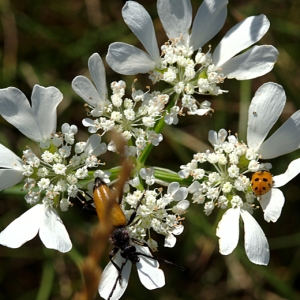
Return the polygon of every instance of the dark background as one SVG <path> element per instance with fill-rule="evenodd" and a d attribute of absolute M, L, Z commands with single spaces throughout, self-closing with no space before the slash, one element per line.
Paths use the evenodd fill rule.
<path fill-rule="evenodd" d="M 92 0 L 39 1 L 35 0 L 0 0 L 0 88 L 14 86 L 22 90 L 29 99 L 34 83 L 46 86 L 54 85 L 62 91 L 65 97 L 58 110 L 58 130 L 64 121 L 81 127 L 81 121 L 85 116 L 83 101 L 71 90 L 71 82 L 74 77 L 81 74 L 88 75 L 87 62 L 90 55 L 97 51 L 104 59 L 109 44 L 115 41 L 121 41 L 140 46 L 139 42 L 123 22 L 120 11 L 125 1 L 117 0 L 104 1 Z M 193 205 L 186 216 L 184 233 L 180 236 L 174 249 L 160 247 L 158 255 L 186 267 L 185 273 L 166 265 L 161 266 L 166 276 L 166 286 L 160 290 L 148 291 L 142 286 L 133 267 L 128 289 L 122 299 L 141 299 L 149 296 L 152 300 L 161 299 L 231 299 L 300 299 L 300 235 L 299 231 L 300 195 L 298 176 L 282 189 L 287 199 L 280 218 L 275 224 L 264 222 L 261 210 L 255 211 L 255 217 L 263 229 L 270 243 L 271 259 L 268 267 L 256 266 L 249 262 L 244 252 L 242 235 L 237 249 L 230 256 L 221 256 L 218 251 L 218 240 L 215 234 L 216 225 L 220 217 L 216 210 L 209 218 L 204 215 L 202 205 Z M 278 62 L 272 72 L 251 82 L 242 83 L 228 79 L 222 87 L 230 91 L 228 95 L 206 99 L 211 100 L 215 112 L 212 117 L 193 117 L 181 118 L 178 126 L 166 128 L 163 144 L 153 152 L 148 164 L 158 165 L 178 171 L 180 165 L 189 162 L 194 152 L 206 150 L 208 129 L 218 130 L 222 128 L 240 133 L 240 138 L 245 139 L 244 133 L 239 128 L 246 126 L 245 117 L 239 118 L 240 98 L 252 97 L 257 88 L 265 82 L 273 81 L 283 85 L 287 94 L 288 102 L 278 124 L 283 123 L 292 113 L 300 108 L 299 62 L 300 58 L 300 0 L 277 0 L 259 1 L 231 0 L 228 6 L 228 17 L 222 31 L 210 42 L 214 48 L 230 27 L 248 16 L 266 14 L 271 23 L 271 28 L 260 43 L 274 45 L 280 52 Z M 38 237 L 18 249 L 10 249 L 0 245 L 0 300 L 52 299 L 71 299 L 74 292 L 82 287 L 82 280 L 78 264 L 87 253 L 91 228 L 98 219 L 82 211 L 81 207 L 76 207 L 61 215 L 73 241 L 73 249 L 65 255 L 45 248 Z M 0 230 L 4 229 L 10 222 L 26 211 L 27 207 L 22 197 L 2 192 L 0 202 Z M 0 142 L 20 155 L 30 141 L 1 118 Z M 153 17 L 159 44 L 165 43 L 166 37 L 156 13 L 156 0 L 140 1 Z M 273 174 L 279 174 L 285 171 L 290 161 L 299 157 L 300 150 L 273 161 Z M 124 78 L 129 88 L 134 77 L 126 77 L 116 74 L 107 67 L 107 83 Z M 146 76 L 139 76 L 137 87 L 145 90 L 150 83 Z M 194 15 L 202 1 L 192 0 Z M 81 131 L 76 138 L 83 139 L 87 137 L 86 132 Z M 100 263 L 104 267 L 108 260 L 108 254 Z M 158 237 L 159 245 L 163 245 L 163 239 Z"/>

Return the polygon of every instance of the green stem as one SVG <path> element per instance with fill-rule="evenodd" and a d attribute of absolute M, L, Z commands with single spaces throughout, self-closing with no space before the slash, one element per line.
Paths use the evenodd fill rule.
<path fill-rule="evenodd" d="M 45 261 L 43 267 L 42 280 L 41 280 L 38 292 L 36 299 L 38 300 L 49 299 L 52 290 L 54 277 L 55 272 L 54 269 L 53 264 L 50 260 L 46 260 L 48 261 Z"/>
<path fill-rule="evenodd" d="M 251 80 L 245 80 L 240 82 L 240 102 L 239 121 L 239 125 L 238 130 L 239 138 L 240 142 L 241 140 L 246 141 L 247 124 L 248 116 L 248 112 L 249 106 L 251 99 Z"/>
<path fill-rule="evenodd" d="M 163 169 L 158 167 L 154 167 L 155 174 L 155 178 L 162 181 L 170 183 L 175 181 L 181 183 L 179 184 L 184 185 L 188 186 L 191 185 L 192 181 L 192 179 L 187 179 L 179 177 L 179 175 L 178 174 L 167 169 Z"/>

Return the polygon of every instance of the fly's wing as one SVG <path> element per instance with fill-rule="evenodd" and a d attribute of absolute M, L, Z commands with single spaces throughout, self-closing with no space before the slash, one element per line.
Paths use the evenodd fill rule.
<path fill-rule="evenodd" d="M 139 255 L 140 261 L 136 264 L 138 272 L 139 277 L 141 282 L 146 288 L 150 290 L 154 289 L 159 288 L 165 285 L 165 277 L 163 271 L 159 268 L 159 264 L 157 260 L 156 261 L 154 256 L 153 259 Z M 136 248 L 138 252 L 143 253 L 146 255 L 152 256 L 152 255 L 148 247 L 138 246 L 140 245 L 135 245 Z"/>
<path fill-rule="evenodd" d="M 111 300 L 116 300 L 121 298 L 125 291 L 127 287 L 131 269 L 132 263 L 128 260 L 126 264 L 123 268 L 121 276 L 121 285 L 119 279 L 118 281 L 119 272 L 114 265 L 110 261 L 103 271 L 101 277 L 98 289 L 100 296 L 107 300 L 112 292 Z M 113 258 L 113 260 L 120 268 L 124 259 L 120 255 L 120 250 Z"/>

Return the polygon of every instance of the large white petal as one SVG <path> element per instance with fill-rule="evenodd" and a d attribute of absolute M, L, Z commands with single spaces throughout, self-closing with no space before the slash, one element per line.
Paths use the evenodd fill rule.
<path fill-rule="evenodd" d="M 216 234 L 219 238 L 219 252 L 224 255 L 227 255 L 231 253 L 236 247 L 238 243 L 239 237 L 239 225 L 240 209 L 238 208 L 231 208 L 226 211 L 222 217 L 222 218 L 218 225 L 217 229 Z"/>
<path fill-rule="evenodd" d="M 42 220 L 44 213 L 44 205 L 40 204 L 37 204 L 7 226 L 0 234 L 0 244 L 12 248 L 17 248 L 19 247 L 36 236 L 39 230 Z"/>
<path fill-rule="evenodd" d="M 19 183 L 25 177 L 22 175 L 23 171 L 22 170 L 10 169 L 0 169 L 0 190 L 8 188 L 13 186 Z"/>
<path fill-rule="evenodd" d="M 90 80 L 84 76 L 80 75 L 74 78 L 72 82 L 72 87 L 76 94 L 81 97 L 84 101 L 94 107 L 101 104 L 102 103 L 102 99 L 100 97 L 98 92 Z"/>
<path fill-rule="evenodd" d="M 248 257 L 250 261 L 256 264 L 261 265 L 268 265 L 270 257 L 269 248 L 268 242 L 263 231 L 257 222 L 248 211 L 241 210 L 241 216 L 243 220 L 244 224 L 245 236 L 245 250 Z"/>
<path fill-rule="evenodd" d="M 256 78 L 265 74 L 272 70 L 277 59 L 279 52 L 275 47 L 268 45 L 261 46 L 255 46 L 243 53 L 232 58 L 220 67 L 222 68 L 222 73 L 228 78 L 234 78 L 238 80 L 244 80 Z"/>
<path fill-rule="evenodd" d="M 271 222 L 276 222 L 280 216 L 281 214 L 282 208 L 284 204 L 285 200 L 284 196 L 281 190 L 280 190 L 276 188 L 272 188 L 271 191 L 266 194 L 261 196 L 260 204 L 264 212 L 264 219 L 268 222 L 273 221 Z"/>
<path fill-rule="evenodd" d="M 102 60 L 99 54 L 98 53 L 94 53 L 89 59 L 88 61 L 88 65 L 90 73 L 92 77 L 93 81 L 97 88 L 101 100 L 103 101 L 108 98 L 108 94 L 106 80 L 106 74 L 104 65 Z M 102 103 L 98 103 L 99 105 Z"/>
<path fill-rule="evenodd" d="M 101 277 L 98 289 L 99 293 L 102 298 L 107 299 L 111 293 L 119 274 L 119 272 L 113 264 L 110 261 L 103 271 Z M 121 285 L 117 281 L 116 287 L 110 299 L 115 300 L 120 299 L 124 293 L 127 287 L 131 269 L 132 264 L 129 260 L 124 267 L 122 273 Z M 120 256 L 120 250 L 114 257 L 113 259 L 116 264 L 121 267 L 122 263 L 125 259 Z"/>
<path fill-rule="evenodd" d="M 63 97 L 60 91 L 54 87 L 45 88 L 35 84 L 31 98 L 31 106 L 25 95 L 19 90 L 13 87 L 0 90 L 0 114 L 10 123 L 26 136 L 34 141 L 38 142 L 51 137 L 51 134 L 55 132 L 56 128 L 56 108 L 61 101 Z"/>
<path fill-rule="evenodd" d="M 157 5 L 158 14 L 167 35 L 169 39 L 183 38 L 181 39 L 185 42 L 188 42 L 188 38 L 189 36 L 188 31 L 191 26 L 192 18 L 192 8 L 190 0 L 180 0 L 182 1 L 174 0 L 158 0 Z"/>
<path fill-rule="evenodd" d="M 119 42 L 114 43 L 110 44 L 106 58 L 108 65 L 116 72 L 125 75 L 134 75 L 140 73 L 146 73 L 151 70 L 155 69 L 156 63 L 147 53 L 131 45 Z"/>
<path fill-rule="evenodd" d="M 228 31 L 214 51 L 213 56 L 213 63 L 218 66 L 221 66 L 231 58 L 240 52 L 246 49 L 250 46 L 259 41 L 269 28 L 270 24 L 266 16 L 262 15 L 257 16 L 251 16 L 240 22 Z"/>
<path fill-rule="evenodd" d="M 22 175 L 23 171 L 23 167 L 22 169 L 23 164 L 21 159 L 10 150 L 1 144 L 0 145 L 0 190 L 13 186 L 18 183 L 22 180 L 24 176 Z"/>
<path fill-rule="evenodd" d="M 134 1 L 127 1 L 122 10 L 122 14 L 125 22 L 129 27 L 132 31 L 138 38 L 143 45 L 154 61 L 159 62 L 160 60 L 160 55 L 158 47 L 154 28 L 152 20 L 150 16 L 143 6 L 138 3 Z"/>
<path fill-rule="evenodd" d="M 190 46 L 193 46 L 195 51 L 201 47 L 216 35 L 220 30 L 223 26 L 227 16 L 227 8 L 228 0 L 204 0 L 198 10 L 194 20 L 190 40 Z"/>
<path fill-rule="evenodd" d="M 300 173 L 300 158 L 297 159 L 292 161 L 289 165 L 285 173 L 272 177 L 274 182 L 273 187 L 279 187 L 283 186 L 291 180 Z"/>
<path fill-rule="evenodd" d="M 262 85 L 256 92 L 251 102 L 248 113 L 247 143 L 250 148 L 258 149 L 266 137 L 268 133 L 279 117 L 284 107 L 286 101 L 286 97 L 283 87 L 275 83 L 270 82 Z"/>
<path fill-rule="evenodd" d="M 61 252 L 68 252 L 72 248 L 72 244 L 70 240 L 69 235 L 63 223 L 56 210 L 52 208 L 46 208 L 42 221 L 39 233 L 40 238 L 43 243 L 47 248 L 51 249 L 55 249 Z"/>
<path fill-rule="evenodd" d="M 262 144 L 260 148 L 260 153 L 263 159 L 269 159 L 277 157 L 291 152 L 298 149 L 300 146 L 300 110 L 298 110 L 276 131 L 264 142 Z"/>
<path fill-rule="evenodd" d="M 159 264 L 157 260 L 148 258 L 141 255 L 139 255 L 140 261 L 136 264 L 139 277 L 141 282 L 146 288 L 150 290 L 154 289 L 159 288 L 165 285 L 165 277 L 163 271 L 159 268 Z M 147 255 L 152 256 L 152 255 L 148 247 L 144 247 L 136 245 L 135 248 L 136 246 L 137 251 L 143 253 Z"/>

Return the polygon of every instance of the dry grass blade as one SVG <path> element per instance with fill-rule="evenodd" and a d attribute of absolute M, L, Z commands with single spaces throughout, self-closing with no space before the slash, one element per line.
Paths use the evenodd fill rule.
<path fill-rule="evenodd" d="M 107 213 L 104 219 L 101 219 L 101 225 L 99 222 L 94 228 L 92 234 L 92 238 L 88 256 L 86 257 L 81 266 L 82 273 L 84 281 L 84 286 L 81 291 L 77 292 L 74 296 L 72 300 L 87 300 L 94 299 L 96 295 L 98 288 L 102 271 L 99 266 L 99 262 L 104 253 L 107 243 L 109 236 L 112 232 L 113 228 L 110 212 L 116 199 L 121 199 L 122 195 L 123 188 L 125 183 L 128 179 L 132 168 L 132 162 L 127 159 L 123 161 L 122 170 L 118 181 L 116 190 L 112 191 L 111 195 L 110 200 L 107 206 Z M 116 144 L 119 145 L 119 149 L 124 149 L 124 143 L 122 137 L 117 137 L 117 141 Z"/>

